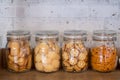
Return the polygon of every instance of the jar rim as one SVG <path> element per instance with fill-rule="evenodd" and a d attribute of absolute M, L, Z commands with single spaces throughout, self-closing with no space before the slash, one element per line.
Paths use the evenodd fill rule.
<path fill-rule="evenodd" d="M 93 32 L 93 40 L 116 40 L 117 35 L 116 31 L 112 30 L 96 30 L 94 31 Z"/>
<path fill-rule="evenodd" d="M 30 39 L 30 32 L 29 31 L 21 30 L 9 30 L 11 31 L 7 31 L 7 38 L 8 40 L 15 39 L 15 40 L 18 39 L 25 39 L 23 38 L 28 39 Z"/>
<path fill-rule="evenodd" d="M 54 30 L 45 30 L 41 31 L 37 31 L 35 34 L 36 38 L 58 38 L 59 34 L 59 32 Z"/>
<path fill-rule="evenodd" d="M 25 36 L 30 35 L 30 32 L 29 31 L 21 30 L 11 30 L 7 32 L 7 36 Z"/>
<path fill-rule="evenodd" d="M 86 38 L 87 36 L 87 31 L 83 30 L 68 30 L 64 31 L 64 37 L 67 38 Z"/>

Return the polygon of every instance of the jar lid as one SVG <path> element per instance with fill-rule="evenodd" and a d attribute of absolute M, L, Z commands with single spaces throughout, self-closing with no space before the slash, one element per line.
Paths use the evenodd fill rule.
<path fill-rule="evenodd" d="M 38 33 L 37 31 L 35 35 L 37 39 L 38 38 L 43 38 L 41 39 L 46 38 L 58 38 L 59 34 L 59 32 L 57 31 L 38 31 Z"/>
<path fill-rule="evenodd" d="M 64 32 L 64 38 L 71 38 L 82 39 L 86 39 L 87 37 L 87 31 L 81 30 L 67 30 L 65 31 Z"/>
<path fill-rule="evenodd" d="M 111 40 L 115 41 L 116 39 L 117 33 L 113 30 L 95 30 L 93 33 L 93 40 Z"/>
<path fill-rule="evenodd" d="M 12 30 L 7 32 L 7 37 L 18 38 L 18 37 L 20 38 L 24 37 L 22 38 L 26 37 L 30 37 L 30 32 L 29 31 L 17 30 Z"/>

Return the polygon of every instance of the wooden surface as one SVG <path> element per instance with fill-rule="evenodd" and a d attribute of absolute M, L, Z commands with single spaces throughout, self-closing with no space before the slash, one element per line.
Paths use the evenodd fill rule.
<path fill-rule="evenodd" d="M 37 71 L 33 70 L 28 72 L 22 73 L 13 73 L 6 71 L 8 70 L 3 69 L 1 70 L 0 71 L 0 80 L 120 80 L 120 72 L 119 70 L 109 73 L 101 73 L 93 71 L 90 70 L 85 72 L 79 73 L 70 73 L 61 71 L 53 73 L 41 73 Z"/>

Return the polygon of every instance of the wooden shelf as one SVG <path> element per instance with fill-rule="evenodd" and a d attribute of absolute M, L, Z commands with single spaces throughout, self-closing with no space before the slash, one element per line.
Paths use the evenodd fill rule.
<path fill-rule="evenodd" d="M 20 73 L 13 73 L 8 71 L 4 69 L 1 69 L 0 72 L 0 80 L 119 80 L 120 78 L 120 72 L 119 70 L 113 71 L 115 72 L 105 73 L 101 73 L 93 71 L 90 70 L 85 72 L 79 73 L 70 73 L 62 71 L 57 72 L 53 73 L 42 73 L 34 70 L 28 71 L 30 72 Z"/>

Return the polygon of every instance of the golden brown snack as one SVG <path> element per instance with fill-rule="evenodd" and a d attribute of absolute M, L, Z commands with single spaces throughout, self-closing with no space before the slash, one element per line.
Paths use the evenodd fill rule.
<path fill-rule="evenodd" d="M 10 43 L 9 47 L 11 48 L 10 52 L 11 56 L 15 56 L 19 55 L 20 49 L 19 43 L 16 41 L 14 41 Z"/>
<path fill-rule="evenodd" d="M 65 71 L 72 72 L 80 72 L 86 70 L 88 66 L 88 54 L 87 50 L 82 42 L 83 41 L 77 41 L 73 42 L 71 41 L 67 41 L 69 42 L 65 42 L 62 49 L 62 60 L 63 68 Z"/>
<path fill-rule="evenodd" d="M 59 48 L 57 44 L 55 44 L 57 43 L 51 40 L 49 40 L 45 42 L 40 42 L 36 45 L 35 49 L 34 53 L 35 52 L 34 58 L 35 66 L 36 70 L 43 72 L 53 72 L 59 70 L 60 64 L 60 59 Z"/>
<path fill-rule="evenodd" d="M 78 64 L 77 63 L 77 59 L 75 58 L 70 58 L 69 60 L 69 64 L 72 65 Z"/>
<path fill-rule="evenodd" d="M 60 61 L 58 60 L 54 60 L 53 59 L 52 64 L 56 70 L 57 69 L 58 69 L 60 65 Z"/>
<path fill-rule="evenodd" d="M 68 61 L 63 61 L 63 66 L 65 67 L 69 67 L 70 65 Z"/>
<path fill-rule="evenodd" d="M 78 72 L 83 68 L 81 68 L 76 65 L 75 64 L 74 69 L 75 69 L 77 73 Z"/>
<path fill-rule="evenodd" d="M 84 61 L 87 57 L 87 54 L 81 53 L 80 53 L 78 57 L 78 58 L 80 61 Z"/>
<path fill-rule="evenodd" d="M 29 55 L 28 57 L 27 68 L 27 69 L 31 69 L 32 65 L 32 55 Z"/>
<path fill-rule="evenodd" d="M 42 64 L 42 63 L 37 62 L 36 61 L 35 66 L 38 71 L 42 71 L 44 68 Z"/>
<path fill-rule="evenodd" d="M 95 47 L 91 49 L 91 65 L 94 70 L 102 72 L 109 72 L 115 69 L 116 67 L 117 61 L 117 57 L 116 48 L 114 47 L 110 47 L 103 45 L 101 46 Z"/>
<path fill-rule="evenodd" d="M 70 67 L 66 67 L 63 69 L 69 72 L 71 72 L 75 69 L 74 68 L 73 66 L 68 66 Z"/>
<path fill-rule="evenodd" d="M 26 71 L 30 69 L 32 64 L 31 61 L 32 58 L 31 53 L 30 46 L 28 42 L 29 41 L 21 40 L 12 40 L 8 42 L 8 48 L 9 48 L 7 52 L 8 52 L 7 55 L 7 59 L 8 59 L 7 63 L 8 67 L 8 70 L 15 72 L 22 72 Z"/>
<path fill-rule="evenodd" d="M 79 65 L 77 66 L 81 68 L 81 69 L 85 67 L 86 67 L 87 64 L 83 61 L 79 61 L 77 65 Z"/>
<path fill-rule="evenodd" d="M 67 52 L 64 52 L 62 55 L 63 60 L 68 60 L 69 58 L 69 56 Z"/>
<path fill-rule="evenodd" d="M 17 72 L 19 71 L 19 69 L 17 65 L 13 63 L 11 64 L 8 63 L 8 65 L 9 69 Z"/>

